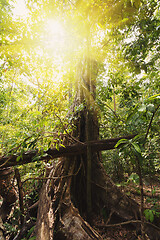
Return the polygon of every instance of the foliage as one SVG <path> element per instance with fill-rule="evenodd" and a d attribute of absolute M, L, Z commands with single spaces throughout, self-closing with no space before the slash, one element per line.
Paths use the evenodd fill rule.
<path fill-rule="evenodd" d="M 160 212 L 159 212 L 154 209 L 146 209 L 144 212 L 146 220 L 148 221 L 148 219 L 151 223 L 152 221 L 153 223 L 155 216 L 158 217 L 159 217 L 160 213 Z"/>
<path fill-rule="evenodd" d="M 54 146 L 58 149 L 63 143 L 64 137 L 70 139 L 70 134 L 74 128 L 72 123 L 77 117 L 77 113 L 85 108 L 85 104 L 78 105 L 73 109 L 74 100 L 77 95 L 77 86 L 85 71 L 86 63 L 89 59 L 96 62 L 98 76 L 96 82 L 96 103 L 91 107 L 96 107 L 100 129 L 100 139 L 121 136 L 133 133 L 137 135 L 133 140 L 126 141 L 125 139 L 120 140 L 116 147 L 123 145 L 123 152 L 119 148 L 113 151 L 102 153 L 102 157 L 107 171 L 116 181 L 120 181 L 125 177 L 125 173 L 129 174 L 132 181 L 137 181 L 135 162 L 135 156 L 139 157 L 141 165 L 143 176 L 154 175 L 160 171 L 159 156 L 159 133 L 160 93 L 159 50 L 160 26 L 159 1 L 154 0 L 110 1 L 97 0 L 81 1 L 77 0 L 71 1 L 39 1 L 26 0 L 27 15 L 23 17 L 13 16 L 11 2 L 5 0 L 0 2 L 0 122 L 0 155 L 20 153 L 34 149 L 38 149 L 41 156 L 43 151 Z M 23 181 L 29 178 L 36 178 L 43 174 L 44 165 L 39 164 L 37 158 L 37 163 L 20 167 Z M 35 179 L 23 185 L 28 197 L 32 199 L 34 203 L 38 197 L 34 189 L 38 183 Z M 59 29 L 63 28 L 61 32 L 57 29 L 53 31 L 47 27 L 47 23 L 54 25 L 57 20 Z M 152 221 L 155 210 L 145 211 L 146 219 Z M 7 225 L 9 232 L 16 230 Z M 17 216 L 17 209 L 13 212 Z M 21 155 L 17 159 L 17 163 L 20 159 Z"/>

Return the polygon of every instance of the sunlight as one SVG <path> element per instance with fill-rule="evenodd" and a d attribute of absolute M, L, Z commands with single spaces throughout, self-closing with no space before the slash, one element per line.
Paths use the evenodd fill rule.
<path fill-rule="evenodd" d="M 59 18 L 49 18 L 45 20 L 44 21 L 44 32 L 44 36 L 42 42 L 43 47 L 47 50 L 48 54 L 53 56 L 60 57 L 68 57 L 68 61 L 75 57 L 76 54 L 77 56 L 77 52 L 83 50 L 80 50 L 81 42 L 81 37 L 79 37 L 73 29 L 72 27 L 72 23 L 68 22 L 64 22 Z"/>
<path fill-rule="evenodd" d="M 18 1 L 14 1 L 13 4 L 13 10 L 12 8 L 13 15 L 16 19 L 17 18 L 21 17 L 26 18 L 28 14 L 28 10 L 27 8 L 24 0 L 16 0 Z"/>
<path fill-rule="evenodd" d="M 57 20 L 52 19 L 48 19 L 46 25 L 47 30 L 51 35 L 52 36 L 57 38 L 58 36 L 58 40 L 63 37 L 65 32 L 63 27 L 61 23 Z"/>
<path fill-rule="evenodd" d="M 59 52 L 64 51 L 65 47 L 66 49 L 67 33 L 64 28 L 61 22 L 56 19 L 47 19 L 47 20 L 44 27 L 45 27 L 45 36 L 44 43 L 46 48 L 55 52 Z"/>

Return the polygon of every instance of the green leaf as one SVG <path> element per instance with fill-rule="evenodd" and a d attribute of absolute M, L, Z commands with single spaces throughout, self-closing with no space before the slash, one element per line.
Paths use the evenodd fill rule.
<path fill-rule="evenodd" d="M 28 148 L 34 148 L 37 142 L 37 139 L 33 140 L 30 144 L 29 142 Z"/>
<path fill-rule="evenodd" d="M 148 98 L 148 100 L 153 100 L 157 98 L 158 100 L 160 98 L 160 94 L 156 94 Z"/>
<path fill-rule="evenodd" d="M 63 147 L 66 148 L 66 146 L 62 144 L 59 145 Z"/>
<path fill-rule="evenodd" d="M 154 214 L 152 214 L 154 213 L 150 214 L 150 221 L 153 222 L 154 220 Z"/>
<path fill-rule="evenodd" d="M 51 139 L 48 143 L 48 148 L 50 148 L 52 142 Z"/>
<path fill-rule="evenodd" d="M 142 142 L 143 136 L 142 134 L 139 134 L 135 136 L 132 140 L 133 142 L 138 140 L 139 142 L 141 140 Z"/>
<path fill-rule="evenodd" d="M 135 150 L 139 153 L 141 153 L 141 150 L 138 144 L 133 142 L 131 143 Z"/>
<path fill-rule="evenodd" d="M 40 156 L 34 156 L 32 159 L 33 163 L 35 161 L 37 161 L 42 157 Z"/>
<path fill-rule="evenodd" d="M 115 146 L 116 149 L 120 144 L 124 144 L 128 142 L 128 140 L 126 139 L 120 139 Z"/>
<path fill-rule="evenodd" d="M 139 178 L 138 174 L 134 173 L 133 173 L 129 176 L 128 180 L 129 181 L 127 182 L 132 181 L 137 184 L 139 183 Z"/>
<path fill-rule="evenodd" d="M 31 228 L 30 229 L 27 234 L 27 239 L 29 237 L 34 230 L 35 228 L 35 226 L 34 226 Z M 35 239 L 35 235 L 34 238 L 32 237 L 28 239 L 32 240 L 30 239 Z"/>
<path fill-rule="evenodd" d="M 148 104 L 147 107 L 147 111 L 149 111 L 153 113 L 155 111 L 155 107 L 154 104 Z"/>
<path fill-rule="evenodd" d="M 152 222 L 154 221 L 154 211 L 150 209 L 146 209 L 144 212 L 146 220 Z"/>
<path fill-rule="evenodd" d="M 16 160 L 17 162 L 21 161 L 19 160 L 22 159 L 22 155 L 21 155 L 17 157 Z"/>
<path fill-rule="evenodd" d="M 59 145 L 60 144 L 56 143 L 56 148 L 59 152 Z"/>
<path fill-rule="evenodd" d="M 146 220 L 148 221 L 149 220 L 150 212 L 149 214 L 149 209 L 146 209 L 144 212 Z"/>

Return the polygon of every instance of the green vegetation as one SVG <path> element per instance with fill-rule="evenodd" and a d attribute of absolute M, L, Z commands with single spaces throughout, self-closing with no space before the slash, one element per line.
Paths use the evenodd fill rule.
<path fill-rule="evenodd" d="M 27 213 L 27 208 L 37 202 L 39 195 L 39 191 L 42 186 L 46 163 L 39 161 L 39 156 L 43 156 L 45 151 L 51 148 L 65 147 L 64 139 L 68 138 L 71 143 L 79 142 L 78 137 L 74 139 L 72 134 L 75 130 L 78 114 L 84 110 L 88 102 L 79 103 L 75 106 L 75 98 L 82 98 L 77 91 L 81 76 L 85 76 L 86 72 L 85 66 L 90 72 L 90 81 L 94 81 L 94 89 L 87 89 L 88 87 L 83 78 L 86 97 L 90 104 L 89 108 L 97 113 L 99 125 L 99 139 L 113 138 L 135 134 L 135 138 L 128 140 L 122 139 L 115 145 L 116 149 L 102 152 L 102 158 L 105 169 L 114 181 L 127 185 L 131 182 L 140 186 L 140 191 L 146 183 L 151 187 L 153 196 L 147 199 L 152 208 L 144 210 L 144 196 L 141 190 L 141 210 L 147 221 L 153 222 L 155 217 L 159 217 L 160 211 L 157 195 L 153 193 L 153 184 L 160 181 L 160 69 L 159 65 L 160 39 L 160 3 L 156 0 L 141 0 L 109 1 L 97 0 L 81 1 L 77 0 L 69 1 L 38 1 L 25 0 L 26 8 L 24 14 L 17 16 L 14 10 L 14 1 L 0 0 L 0 157 L 11 156 L 18 153 L 16 160 L 18 165 L 23 153 L 36 149 L 38 152 L 37 159 L 31 159 L 35 162 L 24 165 L 16 166 L 20 172 L 24 195 L 24 213 L 21 212 L 18 201 L 9 219 L 5 224 L 7 236 L 15 236 L 21 227 L 20 215 Z M 24 239 L 36 239 L 33 235 L 34 226 L 26 234 Z M 32 220 L 35 224 L 36 217 L 33 212 Z M 6 166 L 0 162 L 0 168 Z"/>

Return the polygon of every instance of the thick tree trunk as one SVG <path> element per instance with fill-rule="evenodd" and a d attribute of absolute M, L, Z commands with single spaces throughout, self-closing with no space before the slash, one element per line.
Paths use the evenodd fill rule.
<path fill-rule="evenodd" d="M 81 68 L 80 79 L 77 81 L 80 85 L 78 99 L 76 99 L 76 104 L 84 104 L 84 109 L 78 113 L 77 120 L 73 123 L 76 127 L 73 132 L 73 136 L 78 138 L 79 141 L 86 144 L 86 148 L 85 151 L 78 151 L 74 154 L 60 159 L 56 167 L 51 169 L 50 170 L 49 177 L 42 189 L 40 197 L 36 228 L 36 239 L 39 240 L 60 240 L 99 239 L 103 238 L 90 226 L 95 223 L 92 221 L 95 214 L 101 214 L 102 210 L 103 209 L 110 220 L 112 214 L 122 220 L 134 220 L 140 218 L 139 205 L 134 201 L 121 192 L 119 188 L 113 183 L 107 174 L 99 158 L 98 147 L 96 150 L 89 144 L 92 142 L 96 142 L 98 139 L 99 130 L 95 102 L 95 81 L 97 74 L 91 76 L 91 72 L 95 72 L 95 61 L 93 64 L 89 63 L 88 66 L 93 68 L 88 70 L 88 72 Z"/>
<path fill-rule="evenodd" d="M 38 240 L 47 239 L 45 240 L 54 239 L 68 239 L 66 240 L 75 239 L 102 239 L 100 235 L 86 221 L 92 222 L 92 216 L 95 214 L 100 214 L 102 210 L 105 210 L 108 216 L 112 213 L 117 215 L 122 219 L 130 220 L 133 219 L 138 219 L 139 215 L 139 206 L 133 201 L 123 194 L 115 185 L 108 176 L 99 158 L 98 152 L 91 151 L 90 153 L 91 161 L 90 178 L 88 178 L 88 155 L 87 157 L 88 150 L 85 153 L 60 159 L 56 168 L 50 171 L 49 179 L 43 187 L 40 198 L 37 220 L 36 230 L 37 229 L 36 239 Z M 79 135 L 79 140 L 82 142 L 86 141 L 88 137 L 86 133 L 87 125 L 87 111 L 85 108 L 80 114 L 79 118 L 76 124 L 77 126 L 73 136 Z M 98 136 L 98 125 L 97 120 L 93 113 L 90 113 L 90 139 L 97 140 Z M 88 210 L 88 199 L 90 200 L 90 207 Z M 90 191 L 88 191 L 88 184 L 90 184 Z M 91 194 L 89 198 L 87 194 Z"/>
<path fill-rule="evenodd" d="M 36 239 L 39 240 L 46 239 L 44 240 L 57 239 L 73 239 L 77 240 L 82 239 L 101 239 L 101 236 L 82 218 L 78 209 L 74 206 L 72 198 L 73 198 L 75 203 L 76 197 L 72 194 L 76 192 L 74 188 L 73 178 L 79 174 L 80 168 L 75 172 L 76 169 L 77 159 L 64 159 L 60 160 L 56 168 L 51 170 L 49 176 L 52 180 L 49 179 L 43 187 L 41 192 L 38 212 L 36 229 L 37 227 Z"/>
<path fill-rule="evenodd" d="M 56 169 L 51 171 L 49 176 L 52 180 L 48 179 L 44 185 L 41 192 L 36 227 L 37 229 L 36 240 L 65 239 L 78 239 L 102 239 L 100 235 L 84 220 L 84 218 L 88 219 L 87 212 L 87 198 L 86 175 L 83 160 L 79 158 L 79 167 L 77 166 L 78 159 L 64 159 L 60 161 Z M 139 218 L 139 206 L 131 199 L 122 193 L 110 179 L 106 173 L 101 163 L 97 160 L 94 160 L 93 167 L 91 184 L 92 194 L 92 214 L 99 214 L 103 208 L 108 216 L 112 213 L 117 215 L 122 219 L 130 220 Z"/>
<path fill-rule="evenodd" d="M 87 188 L 86 183 L 87 179 L 86 170 L 84 159 L 84 156 L 61 159 L 55 168 L 51 169 L 48 180 L 43 186 L 40 196 L 36 228 L 36 240 L 50 240 L 52 239 L 57 240 L 62 239 L 60 240 L 99 239 L 103 239 L 94 229 L 93 227 L 95 223 L 90 216 L 101 215 L 102 211 L 105 212 L 109 220 L 112 217 L 120 222 L 136 220 L 140 220 L 140 216 L 139 205 L 133 200 L 120 191 L 120 190 L 112 181 L 107 174 L 102 164 L 96 156 L 92 160 L 92 172 L 91 187 L 92 211 L 88 216 L 87 201 Z M 146 225 L 145 231 L 151 240 L 159 240 L 159 231 L 156 230 L 148 225 Z M 140 225 L 133 223 L 136 228 L 140 229 Z"/>

